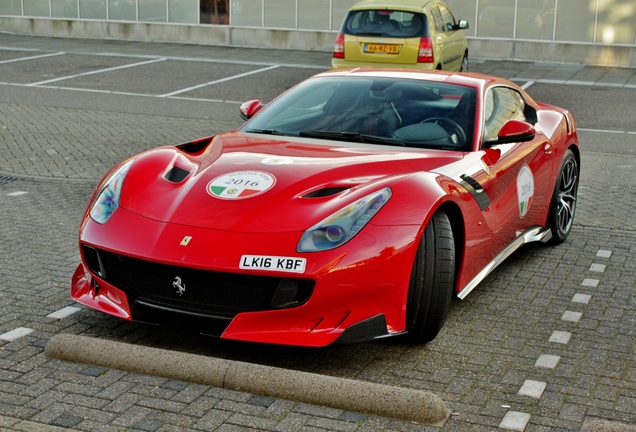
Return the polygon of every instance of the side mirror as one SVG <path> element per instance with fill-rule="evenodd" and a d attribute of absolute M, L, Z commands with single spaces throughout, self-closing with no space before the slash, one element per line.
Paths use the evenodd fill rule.
<path fill-rule="evenodd" d="M 251 100 L 241 104 L 240 109 L 240 115 L 242 119 L 247 120 L 252 117 L 261 110 L 264 106 L 260 100 Z"/>
<path fill-rule="evenodd" d="M 469 27 L 469 23 L 467 20 L 463 19 L 460 19 L 457 25 L 458 30 L 459 29 L 468 29 Z"/>
<path fill-rule="evenodd" d="M 513 119 L 506 122 L 499 131 L 497 139 L 486 140 L 486 144 L 490 146 L 497 144 L 530 141 L 535 137 L 536 133 L 534 126 L 532 124 L 522 121 Z"/>

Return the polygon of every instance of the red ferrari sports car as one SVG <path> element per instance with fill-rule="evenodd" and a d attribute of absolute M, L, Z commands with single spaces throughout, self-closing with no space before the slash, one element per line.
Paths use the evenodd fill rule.
<path fill-rule="evenodd" d="M 267 105 L 255 100 L 241 105 L 241 115 L 248 120 L 236 131 L 146 151 L 115 166 L 103 179 L 91 199 L 81 223 L 79 238 L 81 262 L 72 278 L 71 295 L 79 303 L 123 319 L 151 323 L 179 322 L 193 325 L 202 333 L 235 340 L 316 347 L 402 335 L 421 342 L 432 340 L 442 328 L 453 296 L 463 299 L 504 259 L 528 242 L 561 243 L 569 235 L 575 213 L 581 154 L 575 123 L 569 111 L 535 101 L 514 83 L 487 75 L 405 70 L 355 70 L 323 72 L 293 87 Z"/>

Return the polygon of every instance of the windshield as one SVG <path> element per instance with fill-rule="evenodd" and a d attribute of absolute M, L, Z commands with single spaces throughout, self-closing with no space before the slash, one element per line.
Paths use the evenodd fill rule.
<path fill-rule="evenodd" d="M 475 118 L 476 92 L 474 88 L 420 80 L 383 77 L 372 77 L 341 76 L 337 77 L 318 77 L 310 79 L 295 87 L 267 106 L 253 118 L 241 127 L 239 131 L 276 135 L 310 137 L 315 138 L 413 147 L 467 150 L 471 148 Z"/>

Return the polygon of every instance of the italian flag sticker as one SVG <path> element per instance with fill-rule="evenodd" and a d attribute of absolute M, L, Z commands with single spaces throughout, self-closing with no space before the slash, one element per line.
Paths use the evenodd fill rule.
<path fill-rule="evenodd" d="M 263 193 L 272 188 L 276 181 L 275 177 L 267 173 L 258 171 L 241 171 L 230 173 L 217 177 L 208 183 L 207 190 L 209 194 L 217 198 L 224 199 L 242 199 L 254 197 Z"/>
<path fill-rule="evenodd" d="M 531 204 L 534 193 L 534 182 L 533 173 L 527 165 L 524 165 L 521 169 L 517 177 L 517 189 L 519 208 L 519 213 L 522 218 L 526 215 Z"/>

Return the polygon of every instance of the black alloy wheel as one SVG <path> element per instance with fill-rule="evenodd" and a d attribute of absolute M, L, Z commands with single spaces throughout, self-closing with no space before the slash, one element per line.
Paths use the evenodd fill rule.
<path fill-rule="evenodd" d="M 563 159 L 557 180 L 551 205 L 548 223 L 548 227 L 552 230 L 552 244 L 559 244 L 565 241 L 569 234 L 573 224 L 577 202 L 578 187 L 579 179 L 579 169 L 577 161 L 572 151 L 568 149 Z"/>

